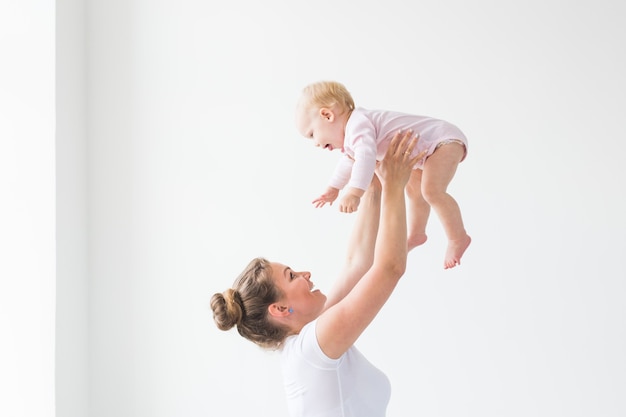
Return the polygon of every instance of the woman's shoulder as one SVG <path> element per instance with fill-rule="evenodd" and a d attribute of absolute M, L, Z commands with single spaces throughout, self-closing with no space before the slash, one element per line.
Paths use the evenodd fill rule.
<path fill-rule="evenodd" d="M 304 343 L 311 343 L 311 339 L 317 339 L 314 337 L 315 333 L 315 328 L 317 321 L 317 319 L 305 324 L 298 334 L 291 335 L 287 337 L 283 343 L 282 350 L 291 349 L 295 348 L 302 345 Z"/>
<path fill-rule="evenodd" d="M 341 359 L 332 359 L 325 355 L 318 342 L 316 334 L 317 319 L 305 325 L 298 334 L 290 336 L 286 339 L 281 350 L 283 361 L 295 360 L 299 361 L 304 358 L 305 362 L 329 365 L 336 364 Z"/>

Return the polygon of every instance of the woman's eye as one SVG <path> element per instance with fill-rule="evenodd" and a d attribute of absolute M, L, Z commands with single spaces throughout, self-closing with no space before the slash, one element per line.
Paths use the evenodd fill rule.
<path fill-rule="evenodd" d="M 295 277 L 295 274 L 292 272 L 290 272 L 290 278 L 292 281 Z"/>

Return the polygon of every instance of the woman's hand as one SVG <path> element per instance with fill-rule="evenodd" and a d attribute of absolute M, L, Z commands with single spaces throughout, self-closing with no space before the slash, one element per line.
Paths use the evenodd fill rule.
<path fill-rule="evenodd" d="M 422 158 L 426 151 L 424 151 L 413 157 L 410 157 L 419 139 L 419 135 L 415 135 L 411 130 L 404 132 L 398 131 L 392 139 L 384 158 L 378 166 L 376 170 L 384 189 L 385 184 L 392 183 L 400 184 L 404 187 L 409 179 L 414 165 Z"/>

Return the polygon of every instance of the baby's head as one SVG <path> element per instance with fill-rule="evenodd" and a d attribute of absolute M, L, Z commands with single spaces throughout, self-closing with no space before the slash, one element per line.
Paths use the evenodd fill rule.
<path fill-rule="evenodd" d="M 350 113 L 355 107 L 354 101 L 350 93 L 343 84 L 332 81 L 320 81 L 308 85 L 303 89 L 298 106 L 298 111 L 317 110 L 321 108 L 332 108 L 339 114 Z"/>
<path fill-rule="evenodd" d="M 321 81 L 306 86 L 303 90 L 296 109 L 296 127 L 303 137 L 313 140 L 315 146 L 328 150 L 343 149 L 345 128 L 347 121 L 355 107 L 353 98 L 343 84 L 331 81 Z"/>

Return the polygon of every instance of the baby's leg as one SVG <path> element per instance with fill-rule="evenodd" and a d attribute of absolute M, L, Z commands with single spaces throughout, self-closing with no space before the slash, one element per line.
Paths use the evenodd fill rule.
<path fill-rule="evenodd" d="M 424 165 L 422 177 L 422 194 L 424 198 L 434 209 L 441 221 L 448 239 L 448 246 L 444 262 L 444 268 L 448 269 L 460 264 L 461 257 L 471 242 L 470 236 L 466 233 L 458 204 L 447 192 L 447 188 L 455 173 L 458 165 L 465 153 L 464 144 L 453 142 L 441 146 L 427 159 Z"/>
<path fill-rule="evenodd" d="M 408 227 L 407 234 L 407 245 L 409 251 L 418 246 L 426 242 L 427 238 L 425 230 L 430 211 L 430 205 L 423 199 L 421 188 L 422 170 L 418 169 L 414 169 L 409 180 L 406 187 L 406 191 L 408 203 L 407 208 Z"/>

